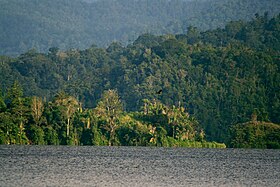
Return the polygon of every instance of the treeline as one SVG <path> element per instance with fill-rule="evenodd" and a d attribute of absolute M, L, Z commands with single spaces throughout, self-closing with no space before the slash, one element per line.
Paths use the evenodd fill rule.
<path fill-rule="evenodd" d="M 232 134 L 231 147 L 240 148 L 261 148 L 280 149 L 280 125 L 275 124 L 271 123 L 252 120 L 252 121 L 241 124 L 239 124 L 235 125 L 232 129 Z"/>
<path fill-rule="evenodd" d="M 73 0 L 50 0 L 46 1 L 34 0 L 0 0 L 0 55 L 18 55 L 32 48 L 36 49 L 40 52 L 47 52 L 50 47 L 57 47 L 63 50 L 74 48 L 84 49 L 89 47 L 94 43 L 100 47 L 108 46 L 113 41 L 119 41 L 125 45 L 132 42 L 140 35 L 144 33 L 159 34 L 186 34 L 188 26 L 193 26 L 203 31 L 210 29 L 223 28 L 227 22 L 239 20 L 249 20 L 254 17 L 255 12 L 261 14 L 268 11 L 271 17 L 280 13 L 280 4 L 279 0 L 190 0 L 101 0 L 95 1 Z"/>
<path fill-rule="evenodd" d="M 25 96 L 37 96 L 47 101 L 51 101 L 56 94 L 62 91 L 76 98 L 84 108 L 94 108 L 98 106 L 98 102 L 105 90 L 117 90 L 123 104 L 124 112 L 140 111 L 144 104 L 143 99 L 156 100 L 168 107 L 175 106 L 180 106 L 185 108 L 191 116 L 195 117 L 206 133 L 206 139 L 210 141 L 224 142 L 231 145 L 230 129 L 235 124 L 250 121 L 253 112 L 258 111 L 257 120 L 280 124 L 280 75 L 279 71 L 280 61 L 280 15 L 270 19 L 268 14 L 260 15 L 256 14 L 255 18 L 249 22 L 238 21 L 227 24 L 224 29 L 201 32 L 195 27 L 189 27 L 187 34 L 155 36 L 148 34 L 141 35 L 134 43 L 125 47 L 115 42 L 105 49 L 94 46 L 84 50 L 74 50 L 63 51 L 57 48 L 50 48 L 47 54 L 31 50 L 15 58 L 4 56 L 0 57 L 0 81 L 5 98 L 8 92 L 7 88 L 11 87 L 17 79 L 22 86 Z M 154 94 L 161 89 L 161 94 Z"/>
<path fill-rule="evenodd" d="M 197 121 L 187 113 L 183 107 L 179 106 L 168 107 L 156 100 L 150 101 L 144 99 L 144 105 L 141 111 L 128 113 L 124 112 L 121 101 L 116 90 L 108 90 L 104 92 L 95 109 L 84 109 L 81 104 L 77 99 L 62 92 L 58 93 L 51 102 L 45 102 L 40 98 L 35 96 L 31 97 L 23 97 L 23 92 L 17 81 L 9 90 L 6 98 L 0 97 L 0 144 L 24 144 L 47 145 L 110 145 L 118 146 L 122 145 L 129 146 L 168 146 L 201 147 L 222 148 L 226 145 L 213 142 L 206 142 L 204 138 L 204 132 L 198 125 Z"/>

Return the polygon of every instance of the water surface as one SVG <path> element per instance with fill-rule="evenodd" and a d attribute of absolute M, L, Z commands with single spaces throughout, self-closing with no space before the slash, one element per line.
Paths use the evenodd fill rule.
<path fill-rule="evenodd" d="M 179 148 L 134 147 L 97 147 L 91 146 L 87 147 L 55 146 L 14 146 L 0 145 L 0 186 L 276 186 L 280 187 L 280 150 L 233 149 L 201 149 Z"/>

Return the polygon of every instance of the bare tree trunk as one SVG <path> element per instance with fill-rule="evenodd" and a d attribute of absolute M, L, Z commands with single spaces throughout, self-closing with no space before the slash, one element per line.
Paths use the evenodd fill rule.
<path fill-rule="evenodd" d="M 67 126 L 66 129 L 67 127 L 66 132 L 67 137 L 69 137 L 70 131 L 70 118 L 68 118 L 67 121 Z"/>
<path fill-rule="evenodd" d="M 109 144 L 109 146 L 112 146 L 112 140 L 114 136 L 114 126 L 110 131 Z"/>
<path fill-rule="evenodd" d="M 23 122 L 21 121 L 19 126 L 20 128 L 20 132 L 19 137 L 20 135 L 19 139 L 20 137 L 20 143 L 22 146 L 22 141 L 23 127 Z"/>
<path fill-rule="evenodd" d="M 90 118 L 87 118 L 87 129 L 90 129 Z"/>

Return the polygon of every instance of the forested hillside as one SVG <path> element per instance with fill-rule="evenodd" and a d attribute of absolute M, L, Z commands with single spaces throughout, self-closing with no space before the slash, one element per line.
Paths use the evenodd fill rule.
<path fill-rule="evenodd" d="M 156 36 L 148 34 L 141 35 L 134 43 L 125 47 L 115 42 L 105 49 L 94 46 L 84 50 L 75 49 L 64 51 L 54 48 L 50 48 L 48 53 L 41 53 L 31 50 L 15 58 L 2 56 L 0 60 L 0 80 L 4 101 L 8 102 L 8 88 L 11 88 L 16 80 L 22 85 L 25 96 L 37 96 L 46 101 L 51 101 L 61 90 L 77 99 L 83 108 L 96 108 L 103 92 L 110 89 L 117 90 L 125 111 L 141 111 L 145 105 L 145 98 L 149 101 L 158 101 L 168 107 L 183 107 L 189 114 L 195 118 L 206 133 L 206 139 L 230 144 L 230 129 L 235 124 L 250 121 L 253 113 L 257 114 L 256 121 L 268 121 L 280 124 L 280 50 L 280 15 L 270 19 L 267 14 L 258 15 L 250 22 L 237 21 L 227 24 L 224 29 L 218 29 L 211 31 L 200 32 L 191 26 L 186 34 Z"/>
<path fill-rule="evenodd" d="M 273 16 L 279 14 L 280 10 L 280 0 L 274 0 L 184 0 L 89 0 L 47 0 L 43 1 L 39 0 L 0 0 L 0 55 L 18 55 L 32 48 L 36 49 L 40 52 L 45 52 L 52 47 L 57 47 L 63 50 L 74 48 L 85 49 L 95 44 L 99 47 L 106 47 L 113 41 L 119 41 L 125 45 L 132 42 L 140 35 L 145 33 L 156 34 L 183 34 L 187 32 L 189 26 L 193 26 L 202 31 L 219 27 L 222 29 L 227 22 L 237 20 L 251 20 L 257 12 L 261 15 L 265 12 L 269 12 L 269 16 Z"/>
<path fill-rule="evenodd" d="M 232 129 L 232 135 L 231 146 L 237 148 L 276 148 L 280 149 L 280 125 L 275 124 L 266 122 L 254 121 L 244 123 L 235 125 Z"/>

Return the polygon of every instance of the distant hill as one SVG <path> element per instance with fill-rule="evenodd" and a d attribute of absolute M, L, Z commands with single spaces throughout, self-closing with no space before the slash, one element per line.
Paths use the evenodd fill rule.
<path fill-rule="evenodd" d="M 108 46 L 113 41 L 119 41 L 125 45 L 132 42 L 140 35 L 144 33 L 159 34 L 171 33 L 176 34 L 186 33 L 188 27 L 193 26 L 197 27 L 201 30 L 214 29 L 218 27 L 223 27 L 225 23 L 234 20 L 250 20 L 258 12 L 261 16 L 264 12 L 268 12 L 270 17 L 280 13 L 280 0 L 274 0 L 185 0 L 84 0 L 4 0 L 0 0 L 0 55 L 18 55 L 32 48 L 45 53 L 50 47 L 57 47 L 63 50 L 73 48 L 85 49 L 94 44 L 100 47 Z"/>

